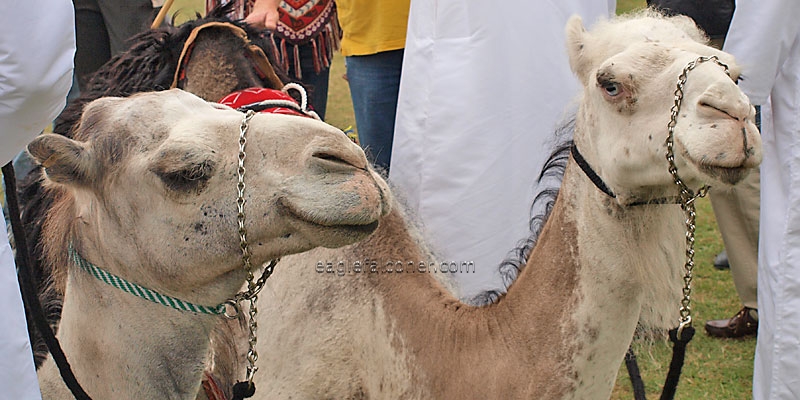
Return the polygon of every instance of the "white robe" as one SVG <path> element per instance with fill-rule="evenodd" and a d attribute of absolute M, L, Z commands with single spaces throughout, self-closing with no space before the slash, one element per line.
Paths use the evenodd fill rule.
<path fill-rule="evenodd" d="M 0 14 L 0 164 L 4 165 L 23 149 L 25 145 L 52 121 L 64 107 L 67 93 L 71 85 L 75 42 L 73 7 L 69 0 L 13 0 L 4 2 L 3 10 Z M 0 223 L 0 389 L 0 398 L 15 399 L 36 399 L 40 397 L 13 257 L 6 233 L 5 220 Z"/>
<path fill-rule="evenodd" d="M 800 0 L 739 0 L 724 49 L 734 55 L 743 69 L 743 78 L 739 85 L 754 104 L 762 105 L 762 132 L 764 161 L 761 166 L 761 205 L 758 282 L 759 328 L 755 358 L 753 396 L 756 400 L 768 399 L 795 400 L 800 398 Z"/>
<path fill-rule="evenodd" d="M 563 119 L 580 88 L 568 65 L 564 31 L 567 19 L 574 14 L 582 15 L 585 26 L 614 13 L 615 2 L 579 0 L 542 1 L 519 0 L 498 2 L 453 0 L 412 0 L 397 112 L 390 179 L 396 191 L 422 223 L 425 236 L 443 258 L 436 261 L 474 262 L 476 273 L 456 273 L 464 297 L 485 289 L 494 289 L 501 286 L 497 266 L 521 240 L 529 236 L 528 222 L 537 177 L 554 144 L 554 129 Z"/>

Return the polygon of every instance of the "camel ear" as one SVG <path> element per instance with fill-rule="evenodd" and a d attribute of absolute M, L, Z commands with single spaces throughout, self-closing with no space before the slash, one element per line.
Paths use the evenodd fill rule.
<path fill-rule="evenodd" d="M 573 15 L 568 21 L 565 30 L 566 44 L 570 65 L 572 70 L 580 80 L 583 85 L 587 85 L 588 61 L 586 55 L 585 44 L 587 34 L 581 17 L 577 15 Z"/>
<path fill-rule="evenodd" d="M 83 143 L 73 140 L 61 135 L 53 134 L 42 134 L 30 143 L 27 148 L 32 157 L 43 166 L 47 176 L 51 181 L 63 184 L 89 186 L 93 180 L 94 163 L 90 152 Z"/>

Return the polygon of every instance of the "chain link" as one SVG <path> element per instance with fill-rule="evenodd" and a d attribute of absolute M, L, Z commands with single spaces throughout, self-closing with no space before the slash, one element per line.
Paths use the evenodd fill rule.
<path fill-rule="evenodd" d="M 257 307 L 258 293 L 262 290 L 267 279 L 272 273 L 278 260 L 271 260 L 265 268 L 259 279 L 255 280 L 252 265 L 250 260 L 251 256 L 247 239 L 247 234 L 245 223 L 246 218 L 244 208 L 246 202 L 244 195 L 246 186 L 244 180 L 246 169 L 244 165 L 246 157 L 245 147 L 247 142 L 246 137 L 250 121 L 256 113 L 249 109 L 245 114 L 240 127 L 238 165 L 237 174 L 238 178 L 237 189 L 237 212 L 238 230 L 243 266 L 246 272 L 247 290 L 239 293 L 231 300 L 225 303 L 230 305 L 233 312 L 224 314 L 230 318 L 234 318 L 238 315 L 241 302 L 248 301 L 249 333 L 247 359 L 247 372 L 246 377 L 248 384 L 252 386 L 253 378 L 257 370 L 256 363 L 258 359 L 258 354 L 256 349 L 257 339 Z"/>
<path fill-rule="evenodd" d="M 696 216 L 694 200 L 706 196 L 710 186 L 703 186 L 695 193 L 683 182 L 678 173 L 674 157 L 674 132 L 683 98 L 685 86 L 689 72 L 702 63 L 711 61 L 724 68 L 726 74 L 730 75 L 728 66 L 721 62 L 717 56 L 702 56 L 686 65 L 679 77 L 674 95 L 674 104 L 671 110 L 671 118 L 668 124 L 668 137 L 666 141 L 667 152 L 666 157 L 669 164 L 669 170 L 674 182 L 680 190 L 681 207 L 685 214 L 686 235 L 685 240 L 686 246 L 682 298 L 680 304 L 680 318 L 677 335 L 680 339 L 685 327 L 691 326 L 692 322 L 691 311 L 691 285 L 693 277 L 694 259 L 695 229 Z"/>

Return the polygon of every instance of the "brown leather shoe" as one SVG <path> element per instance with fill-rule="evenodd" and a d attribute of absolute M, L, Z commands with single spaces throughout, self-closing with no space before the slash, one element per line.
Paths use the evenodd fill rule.
<path fill-rule="evenodd" d="M 748 336 L 753 336 L 757 335 L 758 325 L 758 320 L 751 315 L 758 312 L 754 309 L 745 307 L 730 319 L 706 321 L 705 328 L 709 336 L 721 338 L 740 338 Z"/>

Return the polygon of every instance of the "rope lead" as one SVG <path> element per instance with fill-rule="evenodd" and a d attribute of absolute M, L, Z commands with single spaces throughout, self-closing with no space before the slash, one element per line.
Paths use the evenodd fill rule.
<path fill-rule="evenodd" d="M 18 278 L 22 294 L 23 302 L 33 321 L 34 325 L 41 335 L 58 368 L 60 374 L 66 385 L 77 400 L 92 400 L 80 385 L 73 373 L 69 363 L 56 337 L 45 316 L 35 287 L 30 254 L 26 236 L 23 230 L 17 196 L 15 173 L 11 161 L 1 168 L 6 186 L 6 195 L 12 230 L 16 246 L 16 261 L 18 268 Z"/>

